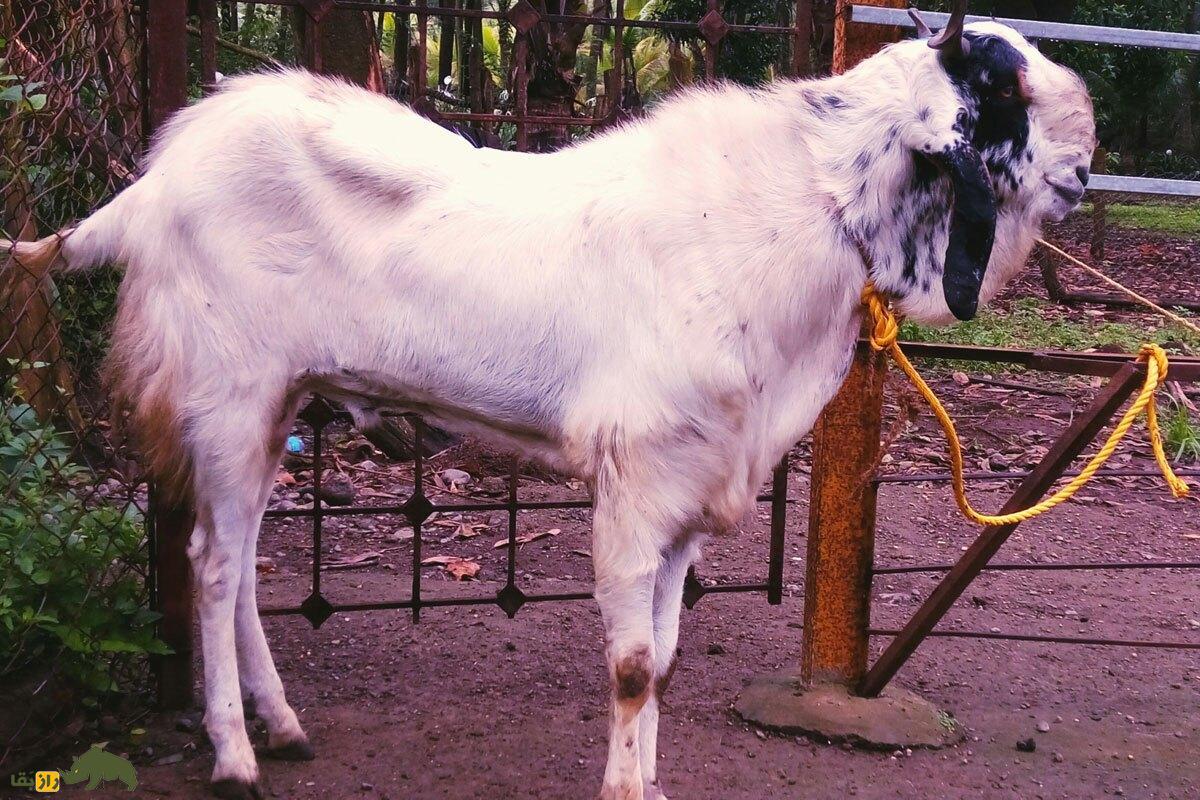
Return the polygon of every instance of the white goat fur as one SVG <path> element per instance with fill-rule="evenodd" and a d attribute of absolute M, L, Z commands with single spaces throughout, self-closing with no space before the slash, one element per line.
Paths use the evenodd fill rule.
<path fill-rule="evenodd" d="M 859 295 L 869 272 L 846 227 L 878 219 L 876 236 L 864 243 L 878 287 L 894 293 L 901 311 L 927 322 L 949 319 L 938 279 L 908 287 L 896 257 L 905 220 L 894 199 L 912 177 L 913 153 L 952 145 L 961 102 L 935 53 L 918 41 L 890 47 L 845 75 L 818 82 L 783 82 L 757 92 L 727 85 L 690 91 L 666 102 L 647 118 L 547 156 L 479 149 L 384 97 L 296 71 L 227 80 L 219 93 L 177 114 L 154 146 L 144 177 L 64 237 L 60 266 L 74 270 L 112 259 L 126 265 L 112 355 L 115 391 L 129 407 L 155 472 L 194 502 L 198 522 L 189 547 L 198 579 L 207 697 L 206 724 L 216 748 L 215 783 L 227 796 L 250 796 L 259 773 L 243 724 L 241 692 L 254 696 L 275 747 L 303 751 L 308 745 L 275 672 L 254 604 L 255 542 L 286 434 L 303 397 L 314 391 L 341 401 L 367 426 L 380 406 L 414 410 L 434 424 L 484 437 L 588 480 L 593 493 L 595 590 L 605 619 L 614 705 L 603 797 L 658 797 L 655 744 L 658 711 L 653 683 L 668 672 L 675 650 L 682 579 L 702 532 L 730 530 L 744 516 L 773 464 L 805 433 L 845 377 L 861 322 Z M 983 296 L 990 297 L 1023 265 L 1042 221 L 1070 209 L 1040 178 L 1088 162 L 1093 143 L 1090 105 L 1080 83 L 1007 28 L 988 23 L 968 29 L 1003 37 L 1027 57 L 1033 164 L 1003 206 Z M 812 91 L 846 100 L 836 115 L 814 112 Z M 883 146 L 889 125 L 903 147 Z"/>

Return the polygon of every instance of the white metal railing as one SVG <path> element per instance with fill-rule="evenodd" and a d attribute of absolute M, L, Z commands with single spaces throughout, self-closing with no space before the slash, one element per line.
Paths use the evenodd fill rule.
<path fill-rule="evenodd" d="M 1027 37 L 1079 42 L 1200 52 L 1200 34 L 1142 30 L 1064 23 L 1057 23 L 972 15 L 967 17 L 967 22 L 996 21 L 1014 28 Z M 853 4 L 851 11 L 853 21 L 868 24 L 891 25 L 910 28 L 916 27 L 906 10 Z M 933 26 L 944 25 L 949 17 L 948 13 L 921 12 L 923 17 Z"/>
<path fill-rule="evenodd" d="M 1029 38 L 1175 50 L 1200 53 L 1200 34 L 1142 30 L 968 15 L 967 22 L 995 21 L 1010 26 Z M 1195 181 L 1097 174 L 1089 182 L 1089 191 L 1133 193 L 1185 197 L 1200 197 L 1200 181 Z M 851 19 L 857 23 L 916 28 L 906 10 L 856 4 L 851 6 Z M 920 15 L 933 27 L 944 25 L 949 19 L 949 14 L 923 11 Z"/>

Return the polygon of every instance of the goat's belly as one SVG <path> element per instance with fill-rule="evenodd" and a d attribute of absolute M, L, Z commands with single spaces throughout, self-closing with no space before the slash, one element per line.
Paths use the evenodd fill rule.
<path fill-rule="evenodd" d="M 434 384 L 373 369 L 344 367 L 334 370 L 313 370 L 306 373 L 298 386 L 300 390 L 320 393 L 343 404 L 361 429 L 369 429 L 381 423 L 381 412 L 415 413 L 429 423 L 456 433 L 477 437 L 501 448 L 559 469 L 571 471 L 562 454 L 560 413 L 551 399 L 552 393 L 521 391 L 521 386 L 502 382 L 483 380 L 486 375 L 464 376 Z"/>

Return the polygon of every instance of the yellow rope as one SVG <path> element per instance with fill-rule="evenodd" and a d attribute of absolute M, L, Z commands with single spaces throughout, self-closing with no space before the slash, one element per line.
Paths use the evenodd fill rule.
<path fill-rule="evenodd" d="M 1200 336 L 1200 327 L 1191 321 L 1157 304 L 1120 283 L 1056 246 L 1042 239 L 1036 239 L 1038 244 L 1063 258 L 1131 298 L 1196 334 Z"/>
<path fill-rule="evenodd" d="M 1111 456 L 1139 414 L 1145 411 L 1151 445 L 1158 465 L 1175 498 L 1187 497 L 1189 486 L 1174 474 L 1163 448 L 1156 412 L 1155 392 L 1166 378 L 1168 366 L 1167 357 L 1162 348 L 1154 344 L 1143 345 L 1137 359 L 1147 364 L 1146 381 L 1137 398 L 1125 413 L 1105 443 L 1078 476 L 1052 496 L 1025 510 L 1003 515 L 990 515 L 976 512 L 966 497 L 962 448 L 952 420 L 935 394 L 919 374 L 898 345 L 899 324 L 886 299 L 869 281 L 862 293 L 862 302 L 867 307 L 871 322 L 870 343 L 874 350 L 888 352 L 931 407 L 947 438 L 955 499 L 964 516 L 976 523 L 988 526 L 999 526 L 1019 523 L 1040 515 L 1067 500 L 1088 483 L 1100 468 Z"/>

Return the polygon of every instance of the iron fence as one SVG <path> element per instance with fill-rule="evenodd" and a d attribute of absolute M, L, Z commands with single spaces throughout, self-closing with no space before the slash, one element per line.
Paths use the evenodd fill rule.
<path fill-rule="evenodd" d="M 120 691 L 142 686 L 146 677 L 141 653 L 155 650 L 153 616 L 147 609 L 147 555 L 143 525 L 147 489 L 108 434 L 107 407 L 97 371 L 119 278 L 106 272 L 44 280 L 25 273 L 5 255 L 0 269 L 0 463 L 0 685 L 0 768 L 19 759 L 32 748 L 52 748 L 63 731 L 79 730 L 84 702 L 111 713 Z M 5 236 L 15 239 L 36 238 L 88 213 L 132 180 L 143 138 L 140 17 L 129 0 L 33 0 L 0 6 L 0 192 L 3 196 Z"/>

